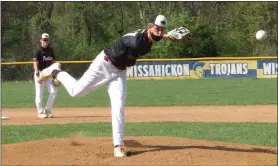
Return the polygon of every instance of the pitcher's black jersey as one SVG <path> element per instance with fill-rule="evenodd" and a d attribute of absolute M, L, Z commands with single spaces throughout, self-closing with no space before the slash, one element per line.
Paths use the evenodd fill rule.
<path fill-rule="evenodd" d="M 34 52 L 33 59 L 37 61 L 38 61 L 38 67 L 40 71 L 48 67 L 52 64 L 55 59 L 54 52 L 52 48 L 53 47 L 50 47 L 44 48 L 40 46 L 40 47 L 35 50 Z"/>
<path fill-rule="evenodd" d="M 145 29 L 141 29 L 133 33 L 129 33 L 123 36 L 112 45 L 111 47 L 104 49 L 104 53 L 108 56 L 112 64 L 118 68 L 123 70 L 127 67 L 135 65 L 136 61 L 139 57 L 144 55 L 148 53 L 151 49 L 152 43 L 148 41 L 147 32 Z"/>

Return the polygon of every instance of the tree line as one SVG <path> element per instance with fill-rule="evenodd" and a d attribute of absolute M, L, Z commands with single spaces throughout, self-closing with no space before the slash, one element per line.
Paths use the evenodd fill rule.
<path fill-rule="evenodd" d="M 46 32 L 50 34 L 51 42 L 58 60 L 91 60 L 95 58 L 101 50 L 111 45 L 124 34 L 143 28 L 152 16 L 159 14 L 167 16 L 169 22 L 166 32 L 174 28 L 181 26 L 187 27 L 192 33 L 193 41 L 186 45 L 179 43 L 168 41 L 162 41 L 153 44 L 153 49 L 148 55 L 141 58 L 176 58 L 199 57 L 236 56 L 277 56 L 277 18 L 278 2 L 224 2 L 220 1 L 210 2 L 189 1 L 164 2 L 160 1 L 152 2 L 143 1 L 139 2 L 112 1 L 92 2 L 85 1 L 81 2 L 67 2 L 43 1 L 39 2 L 31 1 L 21 1 L 16 2 L 1 2 L 1 28 L 2 36 L 1 40 L 2 44 L 1 54 L 2 62 L 25 61 L 32 61 L 32 51 L 39 43 L 39 39 L 42 33 Z M 267 31 L 268 37 L 265 41 L 257 41 L 254 34 L 261 29 Z"/>

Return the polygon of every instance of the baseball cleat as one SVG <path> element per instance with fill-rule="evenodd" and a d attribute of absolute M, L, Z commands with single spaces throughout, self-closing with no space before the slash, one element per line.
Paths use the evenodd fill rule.
<path fill-rule="evenodd" d="M 52 112 L 48 110 L 45 109 L 46 114 L 48 118 L 53 118 Z"/>
<path fill-rule="evenodd" d="M 47 118 L 47 114 L 43 112 L 42 113 L 38 113 L 38 118 L 42 119 Z"/>
<path fill-rule="evenodd" d="M 115 146 L 114 149 L 114 157 L 127 157 L 127 155 L 125 151 L 124 152 L 124 147 L 120 146 Z"/>
<path fill-rule="evenodd" d="M 47 68 L 41 71 L 39 76 L 38 81 L 44 81 L 49 79 L 53 77 L 51 75 L 53 70 L 61 70 L 61 64 L 59 63 L 55 63 L 53 64 Z"/>

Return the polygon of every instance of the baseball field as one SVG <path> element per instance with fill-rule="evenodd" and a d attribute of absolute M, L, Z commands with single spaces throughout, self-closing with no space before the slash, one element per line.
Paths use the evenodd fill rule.
<path fill-rule="evenodd" d="M 33 82 L 2 82 L 2 116 L 10 118 L 2 121 L 2 165 L 277 165 L 277 79 L 208 79 L 206 80 L 128 80 L 127 99 L 125 114 L 126 125 L 125 130 L 125 143 L 130 156 L 126 158 L 117 158 L 113 157 L 110 103 L 109 97 L 105 87 L 97 90 L 93 93 L 80 98 L 73 98 L 69 96 L 63 87 L 59 88 L 53 113 L 55 117 L 46 119 L 37 119 L 34 101 L 35 90 Z M 47 91 L 45 87 L 44 104 L 47 98 Z"/>

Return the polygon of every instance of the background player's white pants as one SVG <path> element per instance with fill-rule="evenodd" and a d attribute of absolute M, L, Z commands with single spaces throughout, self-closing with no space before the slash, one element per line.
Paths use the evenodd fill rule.
<path fill-rule="evenodd" d="M 113 141 L 114 145 L 123 145 L 124 127 L 124 107 L 126 99 L 126 70 L 120 70 L 113 66 L 110 61 L 106 61 L 104 52 L 102 51 L 95 59 L 87 70 L 79 80 L 75 79 L 66 72 L 61 72 L 57 75 L 57 79 L 62 83 L 72 97 L 80 97 L 88 94 L 98 88 L 104 85 L 108 85 L 108 92 L 110 97 L 111 107 L 112 121 L 113 137 Z"/>
<path fill-rule="evenodd" d="M 36 75 L 34 73 L 35 90 L 36 93 L 35 102 L 37 109 L 37 113 L 41 113 L 44 110 L 42 105 L 43 95 L 43 89 L 45 85 L 47 86 L 49 95 L 48 98 L 47 103 L 45 109 L 49 110 L 50 111 L 52 110 L 55 100 L 57 91 L 56 87 L 53 85 L 51 80 L 47 80 L 42 82 L 42 84 L 40 84 L 38 83 L 38 79 Z"/>

